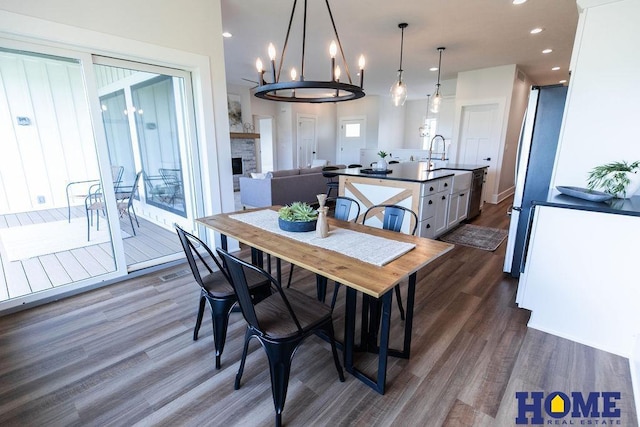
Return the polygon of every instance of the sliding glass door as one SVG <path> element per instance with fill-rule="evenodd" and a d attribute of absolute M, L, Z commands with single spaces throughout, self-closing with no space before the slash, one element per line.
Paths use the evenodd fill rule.
<path fill-rule="evenodd" d="M 188 228 L 192 227 L 196 209 L 193 173 L 193 140 L 191 107 L 188 72 L 98 57 L 94 57 L 94 67 L 103 116 L 111 164 L 125 166 L 124 180 L 125 184 L 140 173 L 139 192 L 133 203 L 140 225 L 136 230 L 139 238 L 132 240 L 125 238 L 124 247 L 129 271 L 161 261 L 181 256 L 181 250 L 172 225 L 176 223 Z"/>
<path fill-rule="evenodd" d="M 192 230 L 197 208 L 195 196 L 197 163 L 190 74 L 182 71 L 92 56 L 86 53 L 28 44 L 0 38 L 0 131 L 2 150 L 0 157 L 0 310 L 64 294 L 122 277 L 131 271 L 182 258 L 181 248 L 173 227 L 174 222 Z"/>
<path fill-rule="evenodd" d="M 111 170 L 101 158 L 92 119 L 92 107 L 85 83 L 86 62 L 92 59 L 88 56 L 49 48 L 46 53 L 7 43 L 0 50 L 0 130 L 2 149 L 0 157 L 0 302 L 18 299 L 32 300 L 65 287 L 105 280 L 118 274 L 118 259 L 113 241 L 113 217 L 117 217 L 115 205 L 107 206 L 106 196 L 113 193 Z"/>

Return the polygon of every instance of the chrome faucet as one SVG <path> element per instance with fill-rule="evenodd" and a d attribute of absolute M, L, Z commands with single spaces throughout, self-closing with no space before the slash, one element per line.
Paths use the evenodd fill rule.
<path fill-rule="evenodd" d="M 432 161 L 432 156 L 433 144 L 435 139 L 438 138 L 442 139 L 443 145 L 442 160 L 445 160 L 445 151 L 446 149 L 445 144 L 446 142 L 443 136 L 439 134 L 436 134 L 431 140 L 430 142 L 428 158 L 428 166 L 427 170 L 432 170 L 433 168 L 431 163 Z"/>

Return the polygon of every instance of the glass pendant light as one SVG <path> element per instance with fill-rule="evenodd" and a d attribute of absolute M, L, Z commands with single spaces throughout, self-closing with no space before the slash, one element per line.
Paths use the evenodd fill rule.
<path fill-rule="evenodd" d="M 408 95 L 407 90 L 407 86 L 402 80 L 402 75 L 403 71 L 402 67 L 403 51 L 404 29 L 409 25 L 406 23 L 401 23 L 397 25 L 401 30 L 401 43 L 400 60 L 400 64 L 398 72 L 398 81 L 393 84 L 390 89 L 390 93 L 393 105 L 396 106 L 400 106 L 404 105 Z"/>
<path fill-rule="evenodd" d="M 436 87 L 436 91 L 433 97 L 431 111 L 434 113 L 438 113 L 440 109 L 440 105 L 442 101 L 442 96 L 440 92 L 439 93 L 440 85 L 441 67 L 442 53 L 445 49 L 445 47 L 440 47 L 436 49 L 439 51 L 439 58 L 438 75 Z"/>

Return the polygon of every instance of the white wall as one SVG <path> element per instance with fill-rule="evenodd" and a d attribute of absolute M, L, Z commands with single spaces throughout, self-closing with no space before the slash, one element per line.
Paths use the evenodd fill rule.
<path fill-rule="evenodd" d="M 404 142 L 405 120 L 405 112 L 408 104 L 400 107 L 394 106 L 389 98 L 381 98 L 379 105 L 379 116 L 378 143 L 377 147 L 382 150 L 391 151 L 395 148 L 402 148 Z"/>
<path fill-rule="evenodd" d="M 379 107 L 380 97 L 373 95 L 368 95 L 363 98 L 354 101 L 342 102 L 337 104 L 337 109 L 336 113 L 338 123 L 340 118 L 358 116 L 366 116 L 366 148 L 377 148 L 378 142 L 380 115 Z"/>
<path fill-rule="evenodd" d="M 517 143 L 527 98 L 521 95 L 527 91 L 526 83 L 520 82 L 517 78 L 517 69 L 515 64 L 459 73 L 457 82 L 456 97 L 456 116 L 452 148 L 452 158 L 459 149 L 457 142 L 460 130 L 462 108 L 468 105 L 499 104 L 497 120 L 500 126 L 498 157 L 493 172 L 490 167 L 489 173 L 494 173 L 493 188 L 488 189 L 490 193 L 486 193 L 489 197 L 488 202 L 496 203 L 510 195 L 512 191 L 514 174 L 513 167 L 515 159 Z M 502 177 L 503 169 L 507 175 Z"/>
<path fill-rule="evenodd" d="M 552 185 L 586 186 L 588 172 L 595 166 L 609 162 L 622 160 L 631 161 L 640 160 L 640 144 L 638 134 L 640 87 L 638 75 L 640 68 L 640 46 L 637 29 L 637 18 L 640 14 L 640 0 L 625 0 L 586 9 L 581 14 L 572 62 L 572 73 Z M 585 2 L 578 1 L 579 6 Z"/>
<path fill-rule="evenodd" d="M 506 131 L 504 148 L 498 187 L 499 199 L 511 194 L 515 181 L 515 166 L 521 128 L 526 110 L 530 88 L 532 84 L 529 77 L 517 69 L 513 84 L 511 107 L 509 110 L 508 126 Z"/>

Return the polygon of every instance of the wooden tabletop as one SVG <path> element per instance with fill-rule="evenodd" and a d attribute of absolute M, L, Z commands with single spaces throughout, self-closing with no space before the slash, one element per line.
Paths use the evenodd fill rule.
<path fill-rule="evenodd" d="M 412 250 L 381 267 L 322 248 L 297 241 L 259 228 L 231 218 L 228 216 L 249 211 L 243 211 L 226 214 L 219 214 L 198 219 L 196 221 L 233 239 L 305 269 L 377 298 L 393 288 L 401 280 L 453 249 L 453 245 L 439 241 L 418 237 L 328 218 L 330 228 L 339 227 L 399 241 L 413 243 L 417 246 Z M 277 206 L 270 208 L 277 210 Z"/>

